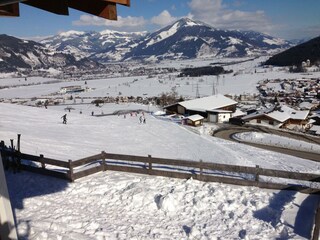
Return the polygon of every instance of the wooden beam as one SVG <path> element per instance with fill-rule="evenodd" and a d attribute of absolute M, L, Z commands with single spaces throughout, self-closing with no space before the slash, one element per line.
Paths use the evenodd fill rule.
<path fill-rule="evenodd" d="M 0 0 L 0 6 L 10 5 L 11 4 L 18 3 L 21 1 L 19 0 Z"/>
<path fill-rule="evenodd" d="M 0 6 L 0 16 L 4 16 L 19 17 L 20 13 L 19 15 L 19 3 L 15 3 L 11 4 L 2 6 Z"/>
<path fill-rule="evenodd" d="M 69 7 L 81 11 L 110 20 L 117 20 L 117 14 L 116 3 L 106 2 L 108 1 L 94 0 L 69 0 Z"/>
<path fill-rule="evenodd" d="M 106 2 L 110 2 L 119 4 L 124 5 L 129 7 L 130 5 L 130 0 L 105 0 Z"/>
<path fill-rule="evenodd" d="M 49 12 L 61 15 L 69 15 L 68 4 L 67 0 L 56 0 L 52 1 L 48 0 L 26 0 L 28 1 L 23 1 L 22 3 L 27 5 L 41 9 Z"/>

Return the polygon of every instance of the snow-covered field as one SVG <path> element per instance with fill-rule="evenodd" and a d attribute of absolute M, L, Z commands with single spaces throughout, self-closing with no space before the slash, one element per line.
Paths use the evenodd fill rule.
<path fill-rule="evenodd" d="M 216 183 L 205 183 L 194 180 L 182 180 L 112 172 L 108 171 L 80 179 L 73 183 L 25 172 L 14 174 L 10 172 L 6 173 L 10 194 L 18 224 L 18 232 L 22 239 L 266 239 L 306 239 L 310 238 L 315 205 L 320 198 L 290 191 L 275 191 L 246 187 L 241 187 Z M 70 159 L 75 160 L 97 154 L 103 151 L 116 153 L 169 158 L 221 163 L 269 168 L 320 174 L 320 164 L 315 162 L 219 139 L 206 135 L 207 130 L 203 129 L 197 134 L 180 125 L 159 119 L 145 112 L 146 124 L 139 124 L 140 111 L 137 116 L 128 114 L 99 117 L 91 116 L 91 111 L 104 114 L 127 109 L 134 110 L 157 111 L 157 107 L 129 104 L 106 104 L 99 108 L 89 104 L 71 105 L 75 110 L 66 112 L 63 106 L 40 108 L 0 103 L 0 139 L 9 144 L 10 139 L 16 139 L 17 133 L 22 134 L 20 151 L 66 161 Z M 167 84 L 160 83 L 158 78 L 139 77 L 137 82 L 134 77 L 86 81 L 92 91 L 80 93 L 80 97 L 99 97 L 117 94 L 138 96 L 145 93 L 152 96 L 168 91 L 179 83 L 177 90 L 180 94 L 194 96 L 196 90 L 192 91 L 191 81 L 199 84 L 201 94 L 211 95 L 213 76 L 199 82 L 199 78 L 166 80 Z M 271 71 L 254 75 L 250 73 L 234 76 L 220 77 L 219 93 L 244 92 L 254 92 L 257 81 L 264 78 L 280 76 L 289 74 Z M 41 97 L 60 90 L 60 86 L 85 84 L 81 82 L 64 82 L 0 89 L 0 98 L 29 97 Z M 67 113 L 68 124 L 62 124 L 61 115 Z M 28 81 L 42 82 L 50 79 L 28 78 Z M 250 62 L 245 62 L 240 68 L 250 69 Z M 8 85 L 8 79 L 5 84 L 1 78 L 0 86 Z M 19 79 L 9 81 L 19 85 Z M 189 86 L 183 81 L 190 81 Z"/>
<path fill-rule="evenodd" d="M 45 79 L 30 77 L 25 82 L 24 78 L 4 79 L 0 79 L 0 86 L 7 86 L 18 85 L 18 88 L 8 88 L 0 89 L 0 98 L 28 98 L 46 96 L 58 92 L 61 87 L 76 85 L 80 85 L 84 88 L 89 87 L 88 91 L 76 94 L 77 96 L 91 98 L 97 97 L 118 96 L 120 92 L 122 96 L 139 96 L 148 97 L 157 96 L 164 92 L 171 92 L 173 88 L 181 96 L 195 98 L 198 89 L 200 96 L 205 96 L 212 95 L 214 84 L 216 93 L 227 94 L 232 94 L 257 93 L 256 85 L 260 80 L 271 79 L 320 77 L 320 72 L 316 72 L 309 75 L 298 73 L 289 73 L 279 68 L 265 69 L 258 65 L 266 58 L 259 58 L 254 60 L 238 64 L 225 66 L 225 70 L 233 69 L 234 73 L 221 75 L 218 78 L 215 76 L 191 77 L 177 78 L 178 73 L 166 74 L 155 76 L 120 77 L 103 79 L 91 80 L 68 81 L 68 79 L 54 83 L 58 79 Z M 157 67 L 175 67 L 178 69 L 189 66 L 201 66 L 209 64 L 212 61 L 195 61 L 191 62 L 187 61 L 178 63 L 166 62 L 157 65 Z M 36 84 L 28 86 L 20 86 L 26 84 Z"/>

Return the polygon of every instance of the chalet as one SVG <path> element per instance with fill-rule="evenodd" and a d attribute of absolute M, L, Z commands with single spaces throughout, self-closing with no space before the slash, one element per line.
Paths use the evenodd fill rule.
<path fill-rule="evenodd" d="M 294 129 L 295 128 L 304 128 L 306 127 L 308 123 L 308 119 L 309 111 L 298 111 L 288 107 L 288 106 L 283 105 L 280 110 L 273 111 L 268 113 L 258 113 L 249 115 L 242 118 L 244 120 L 252 124 L 259 124 L 272 126 L 282 128 Z"/>
<path fill-rule="evenodd" d="M 204 118 L 204 117 L 198 114 L 197 114 L 195 115 L 194 115 L 186 117 L 186 121 L 187 125 L 196 126 L 194 127 L 198 126 L 201 126 L 203 124 Z"/>
<path fill-rule="evenodd" d="M 187 116 L 199 114 L 201 116 L 209 122 L 219 122 L 228 121 L 229 119 L 236 110 L 237 102 L 221 94 L 216 94 L 218 95 L 213 95 L 208 97 L 200 98 L 176 103 L 172 105 L 168 106 L 164 108 L 167 114 L 175 113 Z"/>

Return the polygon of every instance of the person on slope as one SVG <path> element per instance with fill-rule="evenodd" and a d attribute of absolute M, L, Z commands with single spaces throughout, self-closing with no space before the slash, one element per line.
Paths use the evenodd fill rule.
<path fill-rule="evenodd" d="M 63 124 L 67 124 L 67 114 L 65 114 L 61 117 L 63 120 Z"/>

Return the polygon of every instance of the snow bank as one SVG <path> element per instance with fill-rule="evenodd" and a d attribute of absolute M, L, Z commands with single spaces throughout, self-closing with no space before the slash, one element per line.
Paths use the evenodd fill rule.
<path fill-rule="evenodd" d="M 234 138 L 240 141 L 242 141 L 260 144 L 265 145 L 273 146 L 290 149 L 303 151 L 310 152 L 320 153 L 320 145 L 316 144 L 310 143 L 303 141 L 290 138 L 284 137 L 277 135 L 264 133 L 254 132 L 241 132 L 243 133 L 238 133 L 233 135 Z"/>
<path fill-rule="evenodd" d="M 82 239 L 279 239 L 309 239 L 312 224 L 309 220 L 317 200 L 316 196 L 310 196 L 290 191 L 271 191 L 249 187 L 241 187 L 215 183 L 204 183 L 190 179 L 184 180 L 111 172 L 106 171 L 78 180 L 74 183 L 68 184 L 61 180 L 25 172 L 17 174 L 8 173 L 9 190 L 16 216 L 18 220 L 18 232 L 21 239 L 73 239 L 77 240 Z"/>

